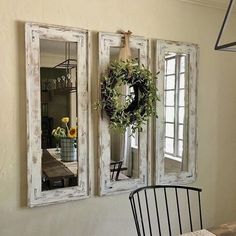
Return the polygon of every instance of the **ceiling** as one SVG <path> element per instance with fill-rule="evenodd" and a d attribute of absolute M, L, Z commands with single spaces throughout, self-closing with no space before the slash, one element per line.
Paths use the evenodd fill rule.
<path fill-rule="evenodd" d="M 65 43 L 67 42 L 59 41 L 49 40 L 41 39 L 40 42 L 40 53 L 44 54 L 57 55 L 65 55 Z M 70 55 L 74 57 L 76 54 L 76 45 L 78 44 L 70 42 Z"/>
<path fill-rule="evenodd" d="M 230 0 L 179 0 L 181 1 L 193 4 L 201 5 L 202 6 L 215 8 L 222 9 L 226 9 L 228 7 Z M 234 8 L 236 11 L 236 4 L 234 4 Z"/>

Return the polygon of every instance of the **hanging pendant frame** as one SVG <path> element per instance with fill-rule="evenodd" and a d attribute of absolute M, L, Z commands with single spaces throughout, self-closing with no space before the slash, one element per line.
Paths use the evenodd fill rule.
<path fill-rule="evenodd" d="M 75 82 L 75 86 L 69 87 L 65 87 L 61 89 L 55 89 L 56 91 L 60 93 L 61 92 L 75 93 L 76 92 L 77 84 L 77 59 L 72 59 L 69 57 L 71 57 L 70 53 L 71 49 L 70 46 L 70 42 L 66 42 L 65 45 L 65 60 L 62 62 L 53 67 L 54 68 L 65 69 L 67 74 L 70 74 L 71 76 L 71 70 L 74 69 L 75 69 L 75 77 L 76 75 Z"/>
<path fill-rule="evenodd" d="M 236 47 L 232 47 L 235 46 L 236 46 L 236 41 L 234 42 L 224 44 L 220 45 L 219 45 L 222 35 L 223 34 L 228 21 L 232 11 L 234 3 L 234 0 L 230 0 L 222 25 L 218 36 L 217 39 L 215 46 L 215 50 L 226 51 L 236 52 Z"/>

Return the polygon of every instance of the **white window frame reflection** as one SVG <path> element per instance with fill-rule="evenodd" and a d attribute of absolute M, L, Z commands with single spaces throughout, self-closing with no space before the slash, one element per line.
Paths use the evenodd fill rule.
<path fill-rule="evenodd" d="M 164 121 L 165 127 L 165 157 L 181 162 L 183 153 L 183 136 L 182 139 L 179 135 L 180 133 L 179 127 L 184 125 L 184 119 L 186 111 L 185 109 L 183 116 L 183 122 L 180 121 L 180 109 L 185 107 L 186 109 L 185 102 L 186 101 L 185 97 L 187 94 L 188 87 L 187 78 L 187 73 L 184 69 L 188 67 L 187 63 L 188 61 L 187 55 L 183 54 L 175 54 L 167 54 L 165 58 L 164 89 L 164 101 L 165 117 Z M 166 107 L 173 108 L 174 112 L 173 115 L 174 121 L 166 121 Z M 167 125 L 173 125 L 173 135 L 169 136 L 166 129 Z M 168 95 L 170 92 L 174 93 L 173 104 L 167 103 L 168 99 Z M 180 87 L 180 81 L 181 75 L 184 76 L 185 81 L 185 85 Z M 168 150 L 167 139 L 172 140 L 174 145 Z M 184 104 L 181 106 L 180 101 L 181 90 L 184 96 L 183 95 Z M 170 88 L 168 81 L 170 77 L 174 77 L 172 79 L 174 82 Z M 174 62 L 169 66 L 169 62 Z M 182 143 L 182 149 L 180 144 L 180 143 Z M 182 65 L 182 61 L 184 62 Z M 172 153 L 171 150 L 169 150 L 172 149 Z"/>

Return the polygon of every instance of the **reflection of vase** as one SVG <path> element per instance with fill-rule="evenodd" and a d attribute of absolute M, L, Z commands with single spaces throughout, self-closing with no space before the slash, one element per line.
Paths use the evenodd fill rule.
<path fill-rule="evenodd" d="M 77 161 L 77 150 L 75 146 L 76 142 L 76 139 L 70 138 L 62 138 L 61 141 L 61 160 L 66 162 L 73 161 Z"/>

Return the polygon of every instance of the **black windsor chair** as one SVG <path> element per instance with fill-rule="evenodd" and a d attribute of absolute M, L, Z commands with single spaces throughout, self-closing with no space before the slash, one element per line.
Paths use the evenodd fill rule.
<path fill-rule="evenodd" d="M 132 192 L 129 197 L 135 224 L 138 236 L 158 236 L 171 236 L 178 235 L 183 233 L 202 229 L 202 220 L 201 203 L 200 194 L 202 190 L 198 188 L 182 186 L 156 185 L 158 186 L 148 186 L 137 189 Z"/>

